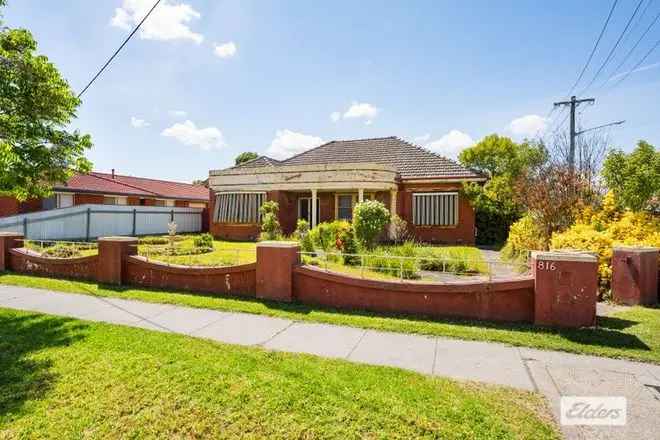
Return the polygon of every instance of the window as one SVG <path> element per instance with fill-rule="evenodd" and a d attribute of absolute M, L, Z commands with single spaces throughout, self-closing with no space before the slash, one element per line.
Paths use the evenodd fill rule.
<path fill-rule="evenodd" d="M 206 203 L 189 202 L 188 207 L 193 208 L 201 208 L 203 209 L 207 207 Z"/>
<path fill-rule="evenodd" d="M 119 196 L 104 196 L 103 200 L 103 204 L 110 205 L 126 205 L 128 204 L 127 199 L 127 197 Z"/>
<path fill-rule="evenodd" d="M 353 214 L 353 195 L 337 195 L 337 219 L 346 220 L 351 221 Z"/>
<path fill-rule="evenodd" d="M 417 193 L 413 194 L 413 224 L 424 226 L 453 226 L 458 224 L 458 193 L 452 192 L 439 193 Z"/>
<path fill-rule="evenodd" d="M 170 207 L 174 207 L 175 205 L 175 201 L 171 199 L 156 199 L 154 202 L 154 206 Z"/>
<path fill-rule="evenodd" d="M 261 222 L 261 216 L 258 210 L 266 200 L 266 193 L 221 193 L 216 196 L 213 216 L 214 222 L 223 223 L 236 223 L 255 224 Z"/>
<path fill-rule="evenodd" d="M 312 220 L 312 199 L 308 197 L 298 198 L 298 219 L 305 219 L 311 226 Z M 317 222 L 320 222 L 320 204 L 317 196 L 316 211 L 316 216 Z"/>
<path fill-rule="evenodd" d="M 70 207 L 74 205 L 74 198 L 73 194 L 56 194 L 57 200 L 57 207 L 60 208 Z"/>

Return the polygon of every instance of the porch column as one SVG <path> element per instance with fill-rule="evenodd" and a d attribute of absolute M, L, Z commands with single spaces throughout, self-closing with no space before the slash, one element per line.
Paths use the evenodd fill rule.
<path fill-rule="evenodd" d="M 362 203 L 364 200 L 364 189 L 360 188 L 359 190 L 358 188 L 358 203 Z"/>
<path fill-rule="evenodd" d="M 312 193 L 311 200 L 311 211 L 312 209 L 311 218 L 312 222 L 311 223 L 311 228 L 312 228 L 316 227 L 317 223 L 317 189 L 312 189 L 311 192 Z"/>
<path fill-rule="evenodd" d="M 397 190 L 391 190 L 390 193 L 390 212 L 391 218 L 395 216 L 397 212 Z M 390 234 L 390 238 L 393 238 L 395 233 L 394 229 L 394 225 L 392 221 L 390 224 L 389 230 Z"/>

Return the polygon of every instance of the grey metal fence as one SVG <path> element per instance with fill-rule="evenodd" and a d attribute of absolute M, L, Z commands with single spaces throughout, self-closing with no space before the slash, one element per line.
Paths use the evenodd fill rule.
<path fill-rule="evenodd" d="M 202 208 L 162 207 L 111 205 L 97 205 L 87 204 L 77 206 L 25 214 L 0 219 L 0 232 L 19 232 L 24 234 L 25 238 L 36 240 L 83 240 L 88 241 L 102 236 L 163 234 L 168 232 L 168 223 L 174 221 L 177 225 L 177 233 L 200 232 L 202 227 Z"/>

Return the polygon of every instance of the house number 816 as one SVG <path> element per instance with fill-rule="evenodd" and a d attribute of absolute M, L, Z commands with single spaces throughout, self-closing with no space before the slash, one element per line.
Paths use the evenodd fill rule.
<path fill-rule="evenodd" d="M 556 270 L 555 262 L 549 261 L 538 261 L 538 269 L 543 270 L 548 270 L 552 271 Z"/>

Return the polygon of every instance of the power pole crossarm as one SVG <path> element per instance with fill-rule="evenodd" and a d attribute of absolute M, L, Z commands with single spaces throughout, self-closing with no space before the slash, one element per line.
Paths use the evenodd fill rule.
<path fill-rule="evenodd" d="M 588 103 L 592 104 L 596 102 L 594 98 L 578 99 L 573 95 L 569 101 L 554 102 L 554 107 L 565 106 L 570 106 L 570 143 L 568 163 L 570 170 L 574 170 L 575 158 L 575 139 L 577 134 L 575 129 L 576 125 L 575 116 L 575 110 L 577 106 L 583 103 Z"/>

